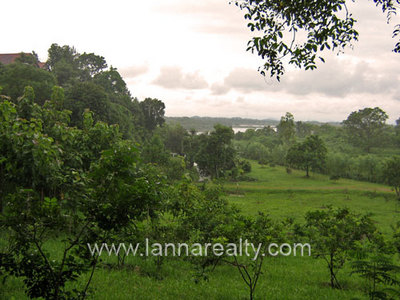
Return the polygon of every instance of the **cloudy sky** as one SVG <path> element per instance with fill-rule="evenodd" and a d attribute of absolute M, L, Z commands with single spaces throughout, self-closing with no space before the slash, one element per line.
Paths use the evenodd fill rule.
<path fill-rule="evenodd" d="M 246 45 L 251 36 L 241 11 L 227 0 L 187 0 L 105 1 L 81 0 L 57 1 L 5 0 L 2 4 L 2 24 L 0 53 L 25 52 L 36 51 L 43 62 L 47 59 L 47 50 L 52 43 L 74 46 L 79 53 L 92 52 L 105 57 L 108 63 L 120 71 L 134 96 L 142 100 L 146 97 L 158 98 L 166 103 L 166 116 L 206 116 L 264 118 L 278 119 L 288 111 L 293 113 L 296 120 L 341 121 L 352 111 L 368 107 L 379 106 L 389 114 L 391 123 L 400 117 L 400 55 L 391 52 L 396 41 L 392 39 L 393 26 L 400 22 L 398 16 L 388 25 L 385 17 L 372 1 L 363 0 L 349 6 L 358 22 L 356 27 L 360 34 L 360 41 L 355 44 L 354 50 L 349 49 L 343 54 L 325 53 L 326 63 L 321 63 L 316 71 L 288 70 L 279 83 L 272 79 L 262 77 L 256 70 L 263 63 L 260 58 L 246 51 Z"/>

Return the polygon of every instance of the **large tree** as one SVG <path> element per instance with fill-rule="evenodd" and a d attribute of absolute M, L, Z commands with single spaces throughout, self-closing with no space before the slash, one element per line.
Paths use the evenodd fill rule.
<path fill-rule="evenodd" d="M 248 50 L 261 56 L 265 61 L 260 70 L 263 75 L 269 74 L 272 78 L 274 76 L 279 80 L 285 71 L 284 64 L 287 62 L 301 68 L 314 70 L 318 59 L 325 60 L 319 55 L 325 50 L 341 50 L 358 40 L 358 33 L 354 27 L 356 21 L 347 8 L 345 0 L 241 0 L 231 1 L 245 11 L 244 17 L 248 20 L 248 28 L 260 34 L 253 37 L 248 43 Z M 377 5 L 387 14 L 388 22 L 395 12 L 400 0 L 372 0 Z M 396 25 L 392 37 L 397 37 L 400 33 L 400 25 Z M 394 52 L 400 53 L 400 41 L 394 46 Z"/>
<path fill-rule="evenodd" d="M 43 104 L 45 100 L 50 99 L 52 89 L 56 82 L 54 77 L 51 73 L 32 65 L 21 62 L 17 62 L 4 66 L 0 72 L 0 86 L 3 87 L 3 94 L 10 96 L 13 101 L 16 101 L 18 97 L 22 95 L 26 86 L 30 86 L 34 88 L 37 103 Z"/>
<path fill-rule="evenodd" d="M 163 125 L 165 121 L 164 117 L 165 111 L 165 105 L 161 100 L 149 98 L 146 98 L 145 100 L 139 103 L 143 115 L 144 121 L 144 125 L 146 129 L 150 132 L 152 132 L 157 126 L 161 126 Z"/>
<path fill-rule="evenodd" d="M 235 151 L 232 145 L 232 142 L 234 135 L 232 128 L 218 124 L 214 126 L 214 130 L 209 134 L 204 134 L 200 136 L 200 143 L 199 141 L 200 148 L 195 159 L 201 172 L 205 175 L 209 175 L 213 178 L 218 178 L 224 176 L 224 171 L 232 169 L 235 165 L 234 161 L 235 155 Z"/>
<path fill-rule="evenodd" d="M 388 118 L 388 116 L 383 110 L 378 107 L 373 108 L 365 108 L 361 110 L 355 111 L 350 114 L 347 119 L 343 121 L 344 127 L 348 135 L 349 141 L 356 146 L 361 147 L 367 152 L 369 153 L 372 147 L 377 146 L 382 142 L 384 137 L 384 133 L 385 123 Z"/>
<path fill-rule="evenodd" d="M 277 124 L 277 129 L 278 135 L 281 141 L 284 145 L 288 146 L 292 145 L 295 141 L 296 125 L 295 127 L 294 117 L 290 112 L 288 112 L 284 115 L 286 116 L 282 116 L 280 121 L 278 125 Z"/>
<path fill-rule="evenodd" d="M 98 85 L 91 82 L 81 82 L 83 83 L 76 84 L 70 89 L 68 90 L 66 102 L 65 103 L 66 107 L 72 111 L 71 121 L 73 125 L 82 125 L 82 117 L 83 113 L 87 108 L 94 113 L 95 121 L 99 121 L 110 122 L 110 116 L 111 104 L 107 94 L 104 90 L 104 88 Z"/>
<path fill-rule="evenodd" d="M 48 51 L 48 59 L 46 63 L 48 69 L 54 73 L 60 86 L 68 86 L 69 84 L 73 84 L 77 81 L 87 81 L 107 68 L 107 64 L 105 58 L 92 53 L 86 53 L 81 54 L 77 52 L 75 48 L 67 45 L 61 46 L 57 44 L 52 44 Z"/>
<path fill-rule="evenodd" d="M 289 165 L 302 169 L 306 171 L 306 177 L 309 177 L 309 170 L 317 171 L 321 171 L 324 167 L 326 162 L 327 154 L 327 150 L 322 139 L 321 139 L 316 135 L 311 135 L 302 143 L 295 144 L 289 149 L 286 158 Z"/>

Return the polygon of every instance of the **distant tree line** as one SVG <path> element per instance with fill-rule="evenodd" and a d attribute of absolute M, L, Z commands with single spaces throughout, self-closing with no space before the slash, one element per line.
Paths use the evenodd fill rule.
<path fill-rule="evenodd" d="M 248 129 L 244 132 L 235 133 L 234 145 L 240 156 L 257 161 L 262 164 L 281 165 L 305 170 L 307 175 L 311 171 L 328 174 L 333 178 L 348 178 L 373 182 L 387 182 L 385 170 L 389 159 L 396 159 L 400 154 L 400 117 L 394 126 L 386 124 L 388 116 L 380 107 L 362 109 L 353 112 L 340 125 L 316 124 L 294 120 L 294 116 L 290 112 L 282 117 L 276 129 L 268 126 L 261 129 Z"/>

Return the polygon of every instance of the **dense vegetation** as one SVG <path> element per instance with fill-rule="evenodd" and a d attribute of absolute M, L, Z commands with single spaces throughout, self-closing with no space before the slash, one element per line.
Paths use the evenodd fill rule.
<path fill-rule="evenodd" d="M 1 220 L 0 255 L 1 297 L 24 297 L 18 290 L 22 285 L 27 297 L 48 299 L 121 298 L 156 298 L 160 289 L 164 297 L 261 298 L 263 294 L 282 299 L 319 299 L 325 294 L 332 299 L 353 295 L 375 299 L 394 299 L 400 295 L 399 282 L 400 221 L 396 217 L 400 185 L 400 161 L 398 157 L 400 140 L 400 118 L 395 127 L 386 124 L 387 115 L 379 108 L 367 108 L 350 114 L 341 126 L 295 122 L 293 114 L 286 113 L 277 125 L 235 134 L 231 127 L 218 124 L 209 132 L 197 134 L 195 130 L 188 131 L 180 124 L 166 124 L 164 116 L 165 105 L 161 100 L 148 98 L 141 101 L 132 97 L 118 71 L 108 65 L 103 57 L 90 53 L 79 54 L 74 48 L 52 44 L 45 70 L 39 68 L 36 55 L 24 56 L 15 63 L 0 67 L 0 200 Z M 290 258 L 231 256 L 226 253 L 179 257 L 164 255 L 126 257 L 122 251 L 115 257 L 103 258 L 90 253 L 87 245 L 107 243 L 139 243 L 142 251 L 145 238 L 157 243 L 219 243 L 226 246 L 247 239 L 255 244 L 310 242 L 317 262 L 309 258 Z M 108 282 L 110 276 L 121 278 L 127 276 L 145 287 L 126 288 L 122 282 L 113 287 Z M 292 281 L 301 280 L 301 269 L 313 270 L 315 264 L 318 271 L 307 282 L 308 288 L 298 288 Z M 286 278 L 282 268 L 292 268 L 290 278 Z M 348 179 L 364 180 L 372 183 L 359 183 Z M 389 187 L 375 183 L 386 183 L 397 192 L 391 192 Z M 276 284 L 282 280 L 293 287 Z M 263 273 L 273 269 L 268 275 L 265 281 Z M 121 287 L 129 292 L 118 292 Z"/>

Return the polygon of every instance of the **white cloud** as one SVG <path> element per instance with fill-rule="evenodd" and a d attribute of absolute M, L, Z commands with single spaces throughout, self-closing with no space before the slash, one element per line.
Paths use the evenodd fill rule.
<path fill-rule="evenodd" d="M 146 64 L 144 65 L 140 65 L 134 66 L 124 67 L 118 70 L 121 75 L 122 76 L 126 79 L 137 77 L 144 74 L 148 72 L 149 68 L 150 67 Z"/>
<path fill-rule="evenodd" d="M 199 73 L 198 71 L 191 73 L 184 73 L 180 67 L 176 66 L 168 66 L 160 68 L 162 69 L 159 75 L 152 83 L 163 87 L 169 89 L 186 89 L 190 90 L 197 89 L 203 89 L 208 87 L 208 83 L 205 80 Z"/>

